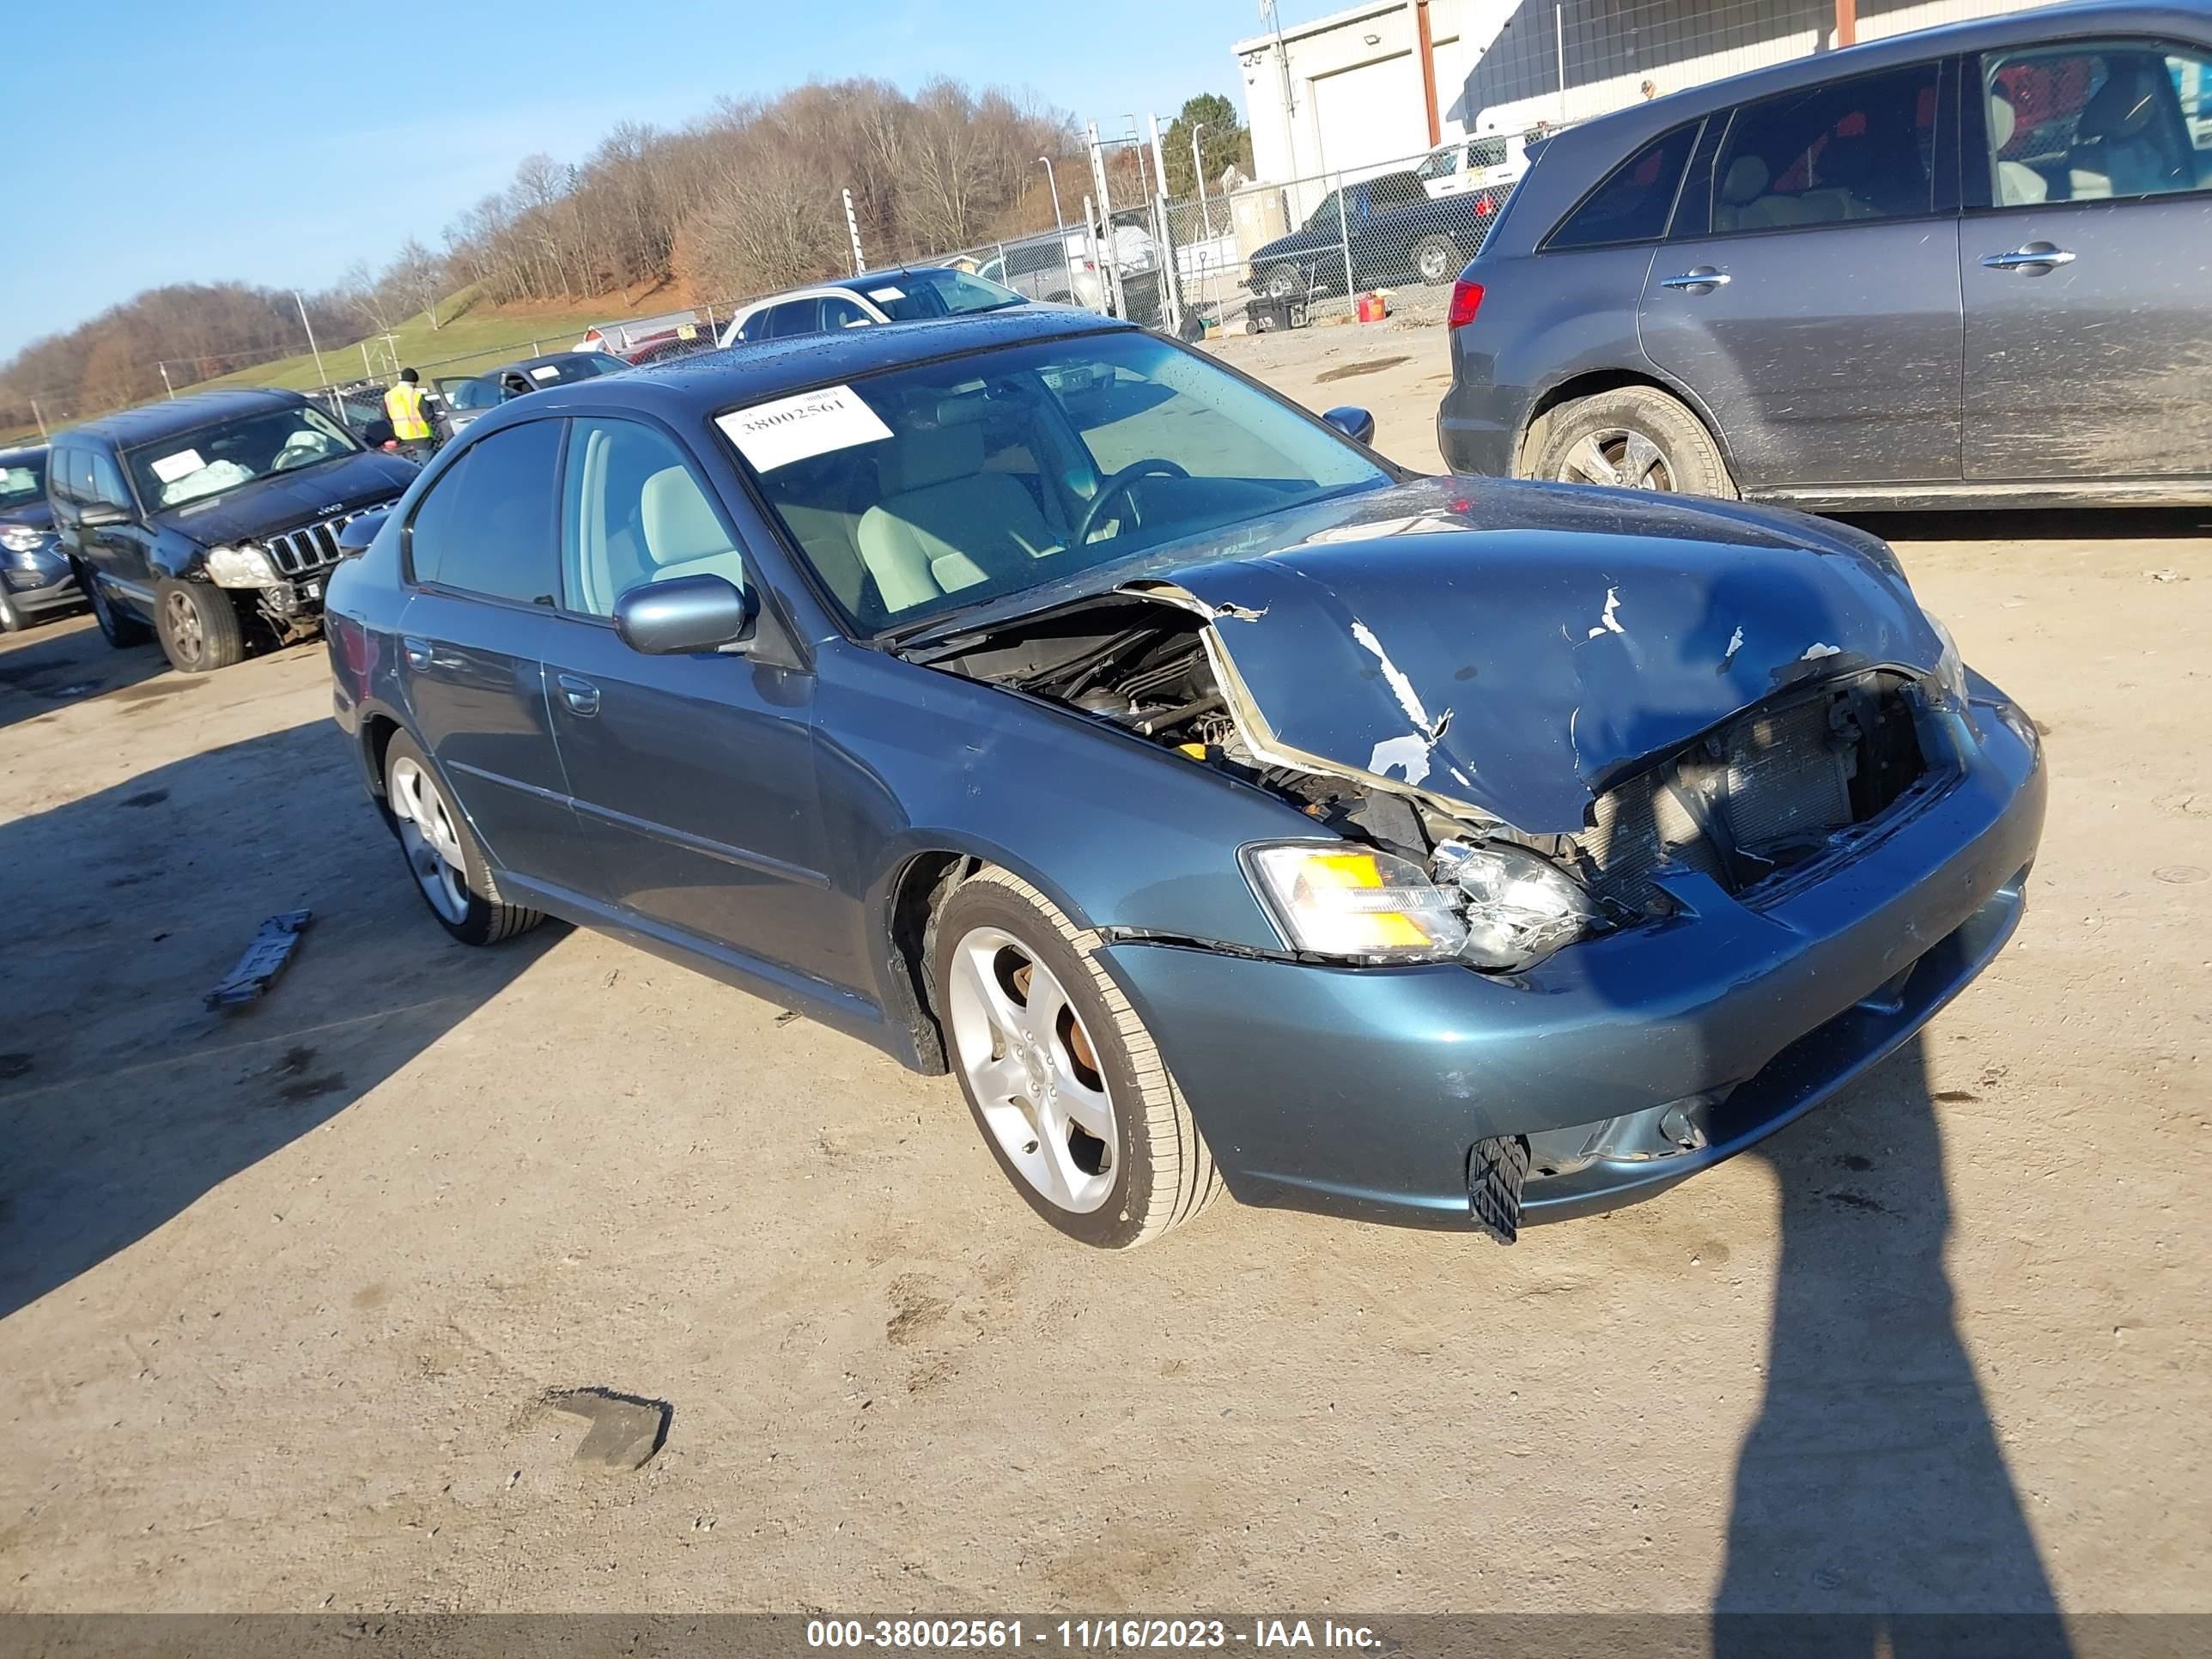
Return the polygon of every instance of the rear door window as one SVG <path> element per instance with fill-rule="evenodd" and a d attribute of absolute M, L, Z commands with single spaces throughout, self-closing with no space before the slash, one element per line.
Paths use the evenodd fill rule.
<path fill-rule="evenodd" d="M 1719 234 L 1910 217 L 1932 211 L 1939 65 L 1932 62 L 1792 92 L 1741 106 L 1735 113 L 1715 168 L 1712 229 Z"/>
<path fill-rule="evenodd" d="M 2136 41 L 2080 42 L 1985 54 L 1983 60 L 1991 201 L 2002 207 L 2179 193 L 2212 187 L 2212 55 L 2198 48 Z"/>
<path fill-rule="evenodd" d="M 501 430 L 477 442 L 428 490 L 409 526 L 409 556 L 416 579 L 494 598 L 545 605 L 556 604 L 558 590 L 557 499 L 562 422 L 538 421 Z"/>
<path fill-rule="evenodd" d="M 1559 224 L 1545 244 L 1547 250 L 1614 245 L 1656 240 L 1666 234 L 1681 180 L 1701 125 L 1692 122 L 1664 135 L 1621 164 Z"/>

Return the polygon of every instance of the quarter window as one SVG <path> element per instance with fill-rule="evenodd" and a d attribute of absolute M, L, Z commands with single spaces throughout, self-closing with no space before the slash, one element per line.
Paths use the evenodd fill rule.
<path fill-rule="evenodd" d="M 632 421 L 580 418 L 572 424 L 563 488 L 565 502 L 562 571 L 568 605 L 588 615 L 610 616 L 622 593 L 641 585 L 689 575 L 717 574 L 742 587 L 745 580 L 743 558 L 676 443 L 657 429 Z"/>
<path fill-rule="evenodd" d="M 2200 50 L 2137 40 L 2069 45 L 1987 54 L 1983 60 L 1991 202 L 2005 206 L 2179 193 L 2212 187 L 2212 58 Z"/>
<path fill-rule="evenodd" d="M 1553 231 L 1546 246 L 1553 249 L 1593 246 L 1654 240 L 1665 234 L 1680 181 L 1700 126 L 1694 122 L 1668 133 L 1622 164 Z"/>
<path fill-rule="evenodd" d="M 870 325 L 873 320 L 854 301 L 840 296 L 823 296 L 821 301 L 821 327 L 826 331 L 840 330 L 848 327 Z"/>
<path fill-rule="evenodd" d="M 1713 230 L 1720 234 L 1920 216 L 1931 211 L 1939 65 L 1929 63 L 1796 91 L 1741 106 L 1735 112 L 1714 173 Z"/>
<path fill-rule="evenodd" d="M 496 598 L 549 605 L 555 604 L 558 571 L 555 513 L 562 422 L 538 421 L 499 431 L 474 444 L 425 495 L 409 526 L 409 556 L 416 579 Z"/>

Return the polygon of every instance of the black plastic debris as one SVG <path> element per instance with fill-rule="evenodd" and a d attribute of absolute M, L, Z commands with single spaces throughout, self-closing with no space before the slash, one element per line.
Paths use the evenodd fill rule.
<path fill-rule="evenodd" d="M 305 909 L 276 915 L 264 922 L 234 969 L 204 998 L 210 1009 L 239 1006 L 259 999 L 289 961 L 301 933 L 312 919 L 312 912 Z"/>

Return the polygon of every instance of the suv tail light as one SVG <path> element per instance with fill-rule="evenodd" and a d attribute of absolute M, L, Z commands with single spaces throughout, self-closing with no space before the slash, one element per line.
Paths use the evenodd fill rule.
<path fill-rule="evenodd" d="M 1455 281 L 1450 296 L 1447 320 L 1448 328 L 1455 329 L 1465 325 L 1474 320 L 1484 299 L 1485 289 L 1482 284 L 1462 278 Z"/>

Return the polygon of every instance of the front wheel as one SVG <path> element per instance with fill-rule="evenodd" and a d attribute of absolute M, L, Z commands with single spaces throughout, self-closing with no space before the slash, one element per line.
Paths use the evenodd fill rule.
<path fill-rule="evenodd" d="M 1448 236 L 1435 234 L 1423 239 L 1411 249 L 1411 263 L 1416 273 L 1425 284 L 1437 286 L 1450 282 L 1465 263 L 1456 245 Z"/>
<path fill-rule="evenodd" d="M 1097 961 L 1097 934 L 1075 927 L 1044 895 L 1012 872 L 988 867 L 952 890 L 933 921 L 927 951 L 937 1007 L 945 1024 L 948 1054 L 977 1125 L 998 1163 L 1033 1209 L 1062 1233 L 1096 1248 L 1126 1249 L 1148 1241 L 1196 1215 L 1219 1191 L 1220 1181 L 1210 1152 L 1140 1018 Z"/>
<path fill-rule="evenodd" d="M 1651 386 L 1631 386 L 1570 401 L 1552 413 L 1536 452 L 1523 466 L 1526 476 L 1556 482 L 1603 485 L 1733 498 L 1739 494 L 1717 443 L 1698 418 L 1675 398 Z"/>
<path fill-rule="evenodd" d="M 0 634 L 8 634 L 20 631 L 27 626 L 27 618 L 12 603 L 4 592 L 0 592 Z"/>
<path fill-rule="evenodd" d="M 452 937 L 471 946 L 495 944 L 534 927 L 544 919 L 541 912 L 503 902 L 481 848 L 467 820 L 451 802 L 425 755 L 412 738 L 402 733 L 391 738 L 385 757 L 386 806 L 409 868 L 434 917 Z"/>
<path fill-rule="evenodd" d="M 236 665 L 246 655 L 243 631 L 238 612 L 228 592 L 208 583 L 164 578 L 157 584 L 155 597 L 156 631 L 165 654 L 177 672 L 191 674 L 211 672 Z"/>

